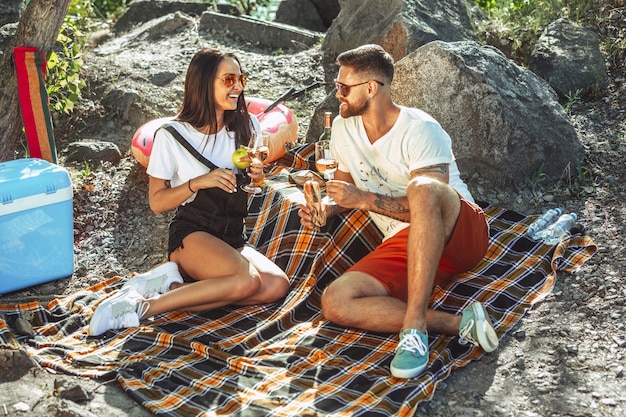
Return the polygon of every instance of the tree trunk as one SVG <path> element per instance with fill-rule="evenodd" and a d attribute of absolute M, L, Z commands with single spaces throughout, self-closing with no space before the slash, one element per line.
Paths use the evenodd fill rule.
<path fill-rule="evenodd" d="M 27 46 L 36 47 L 46 55 L 54 44 L 62 24 L 71 0 L 31 0 L 21 16 L 15 35 L 9 46 L 4 52 L 0 66 L 0 161 L 14 160 L 16 144 L 22 132 L 23 125 L 20 111 L 17 84 L 17 79 L 13 62 L 13 46 Z"/>

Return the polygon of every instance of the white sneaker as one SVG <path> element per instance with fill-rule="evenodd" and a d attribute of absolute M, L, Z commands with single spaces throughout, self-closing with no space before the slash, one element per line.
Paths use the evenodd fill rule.
<path fill-rule="evenodd" d="M 156 295 L 164 293 L 168 291 L 172 283 L 183 283 L 183 279 L 179 272 L 177 264 L 171 261 L 163 264 L 151 270 L 141 274 L 136 275 L 125 283 L 122 289 L 132 287 L 145 298 L 150 298 Z"/>
<path fill-rule="evenodd" d="M 131 287 L 121 290 L 100 303 L 96 309 L 91 319 L 88 332 L 89 336 L 98 336 L 109 330 L 123 328 L 138 327 L 140 318 L 147 313 L 149 305 L 143 296 Z"/>

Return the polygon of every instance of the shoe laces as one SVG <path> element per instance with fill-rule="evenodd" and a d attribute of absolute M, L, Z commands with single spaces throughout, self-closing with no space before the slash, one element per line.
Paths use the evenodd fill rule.
<path fill-rule="evenodd" d="M 160 294 L 160 287 L 156 287 L 158 288 L 148 288 L 144 290 L 143 295 L 146 298 L 151 298 L 156 296 Z"/>
<path fill-rule="evenodd" d="M 475 320 L 470 319 L 464 327 L 460 330 L 459 335 L 460 336 L 459 343 L 463 345 L 470 343 L 477 346 L 480 344 L 476 341 L 472 335 L 472 329 L 475 324 Z"/>
<path fill-rule="evenodd" d="M 114 312 L 112 316 L 112 324 L 111 328 L 121 328 L 134 327 L 137 320 L 137 313 L 135 305 L 127 303 L 124 309 L 120 309 Z"/>
<path fill-rule="evenodd" d="M 140 320 L 145 316 L 148 311 L 150 307 L 150 305 L 148 301 L 147 300 L 143 300 L 138 303 L 138 304 L 136 308 L 137 315 Z"/>
<path fill-rule="evenodd" d="M 399 352 L 403 350 L 413 353 L 417 353 L 423 357 L 427 352 L 427 348 L 418 334 L 406 334 L 401 340 L 398 346 L 397 351 Z"/>
<path fill-rule="evenodd" d="M 112 317 L 113 328 L 120 328 L 133 327 L 137 325 L 138 320 L 142 318 L 147 312 L 150 306 L 146 300 L 123 300 L 117 303 L 113 306 Z"/>

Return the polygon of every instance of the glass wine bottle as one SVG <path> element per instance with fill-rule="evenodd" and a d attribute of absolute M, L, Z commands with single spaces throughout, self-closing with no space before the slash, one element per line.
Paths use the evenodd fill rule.
<path fill-rule="evenodd" d="M 332 113 L 333 112 L 325 112 L 324 115 L 324 130 L 322 134 L 320 136 L 318 140 L 320 141 L 323 140 L 330 140 L 331 138 Z"/>

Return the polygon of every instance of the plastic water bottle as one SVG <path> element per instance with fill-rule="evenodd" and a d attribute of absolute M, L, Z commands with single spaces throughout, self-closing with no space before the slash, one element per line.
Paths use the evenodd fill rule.
<path fill-rule="evenodd" d="M 557 221 L 541 232 L 539 234 L 539 238 L 543 240 L 544 243 L 550 245 L 554 245 L 558 243 L 568 230 L 570 230 L 576 223 L 577 217 L 576 213 L 562 214 Z"/>
<path fill-rule="evenodd" d="M 539 233 L 541 232 L 553 223 L 558 219 L 562 212 L 563 211 L 559 208 L 549 210 L 537 218 L 528 228 L 526 233 L 534 240 L 539 240 Z"/>

